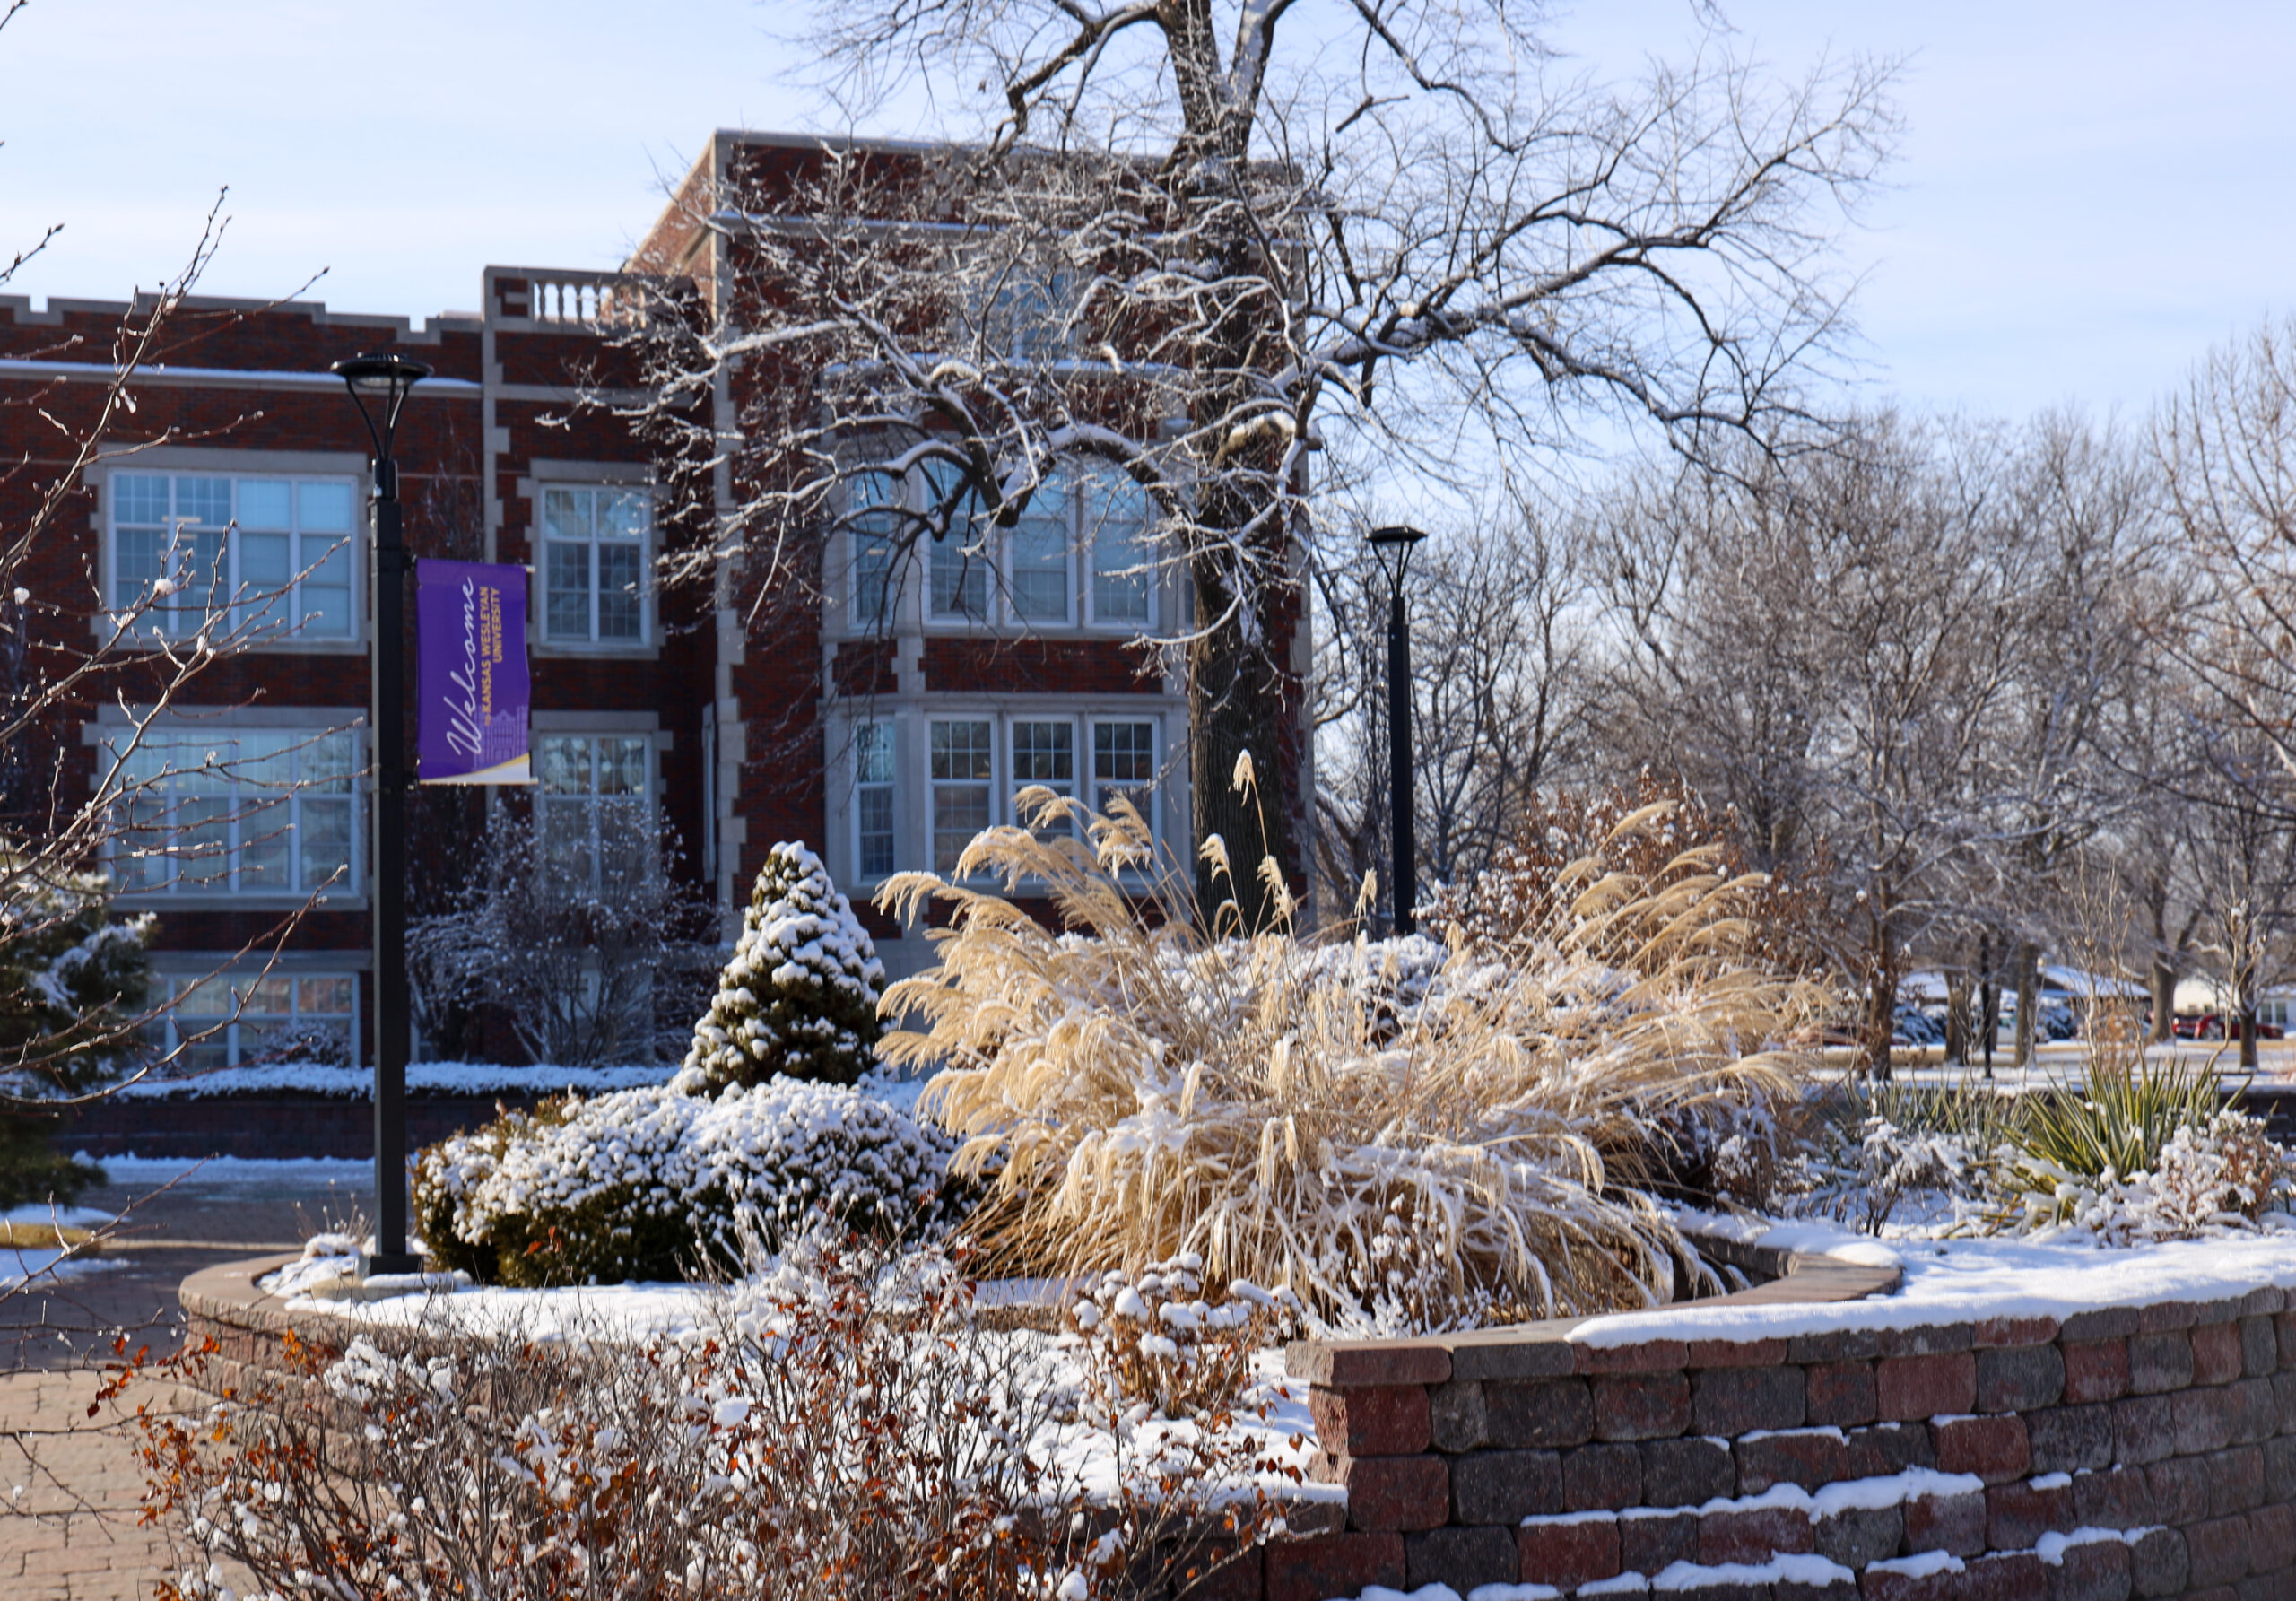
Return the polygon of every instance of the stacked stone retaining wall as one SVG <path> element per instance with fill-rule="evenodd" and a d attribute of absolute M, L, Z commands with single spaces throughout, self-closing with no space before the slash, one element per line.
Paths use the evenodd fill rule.
<path fill-rule="evenodd" d="M 1346 1499 L 1288 1506 L 1288 1535 L 1229 1565 L 1188 1595 L 1220 1601 L 1318 1601 L 1443 1583 L 1465 1598 L 1483 1585 L 1538 1585 L 1580 1601 L 1967 1601 L 2296 1600 L 2296 1298 L 2265 1288 L 2234 1300 L 2106 1308 L 2076 1315 L 1851 1329 L 1744 1341 L 1655 1338 L 1597 1345 L 1571 1319 L 1422 1340 L 1301 1343 L 1288 1353 L 1292 1375 L 1306 1381 L 1319 1447 L 1312 1477 L 1346 1487 Z M 348 1325 L 286 1311 L 252 1288 L 253 1263 L 209 1270 L 183 1287 L 193 1334 L 215 1336 L 223 1373 L 271 1365 L 287 1327 L 339 1340 Z M 1853 1301 L 1894 1288 L 1894 1271 L 1725 1245 L 1709 1248 L 1765 1282 L 1723 1301 L 1736 1305 Z"/>

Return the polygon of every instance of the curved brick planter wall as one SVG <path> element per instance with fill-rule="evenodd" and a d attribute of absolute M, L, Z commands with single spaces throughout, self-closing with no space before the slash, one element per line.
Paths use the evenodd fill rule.
<path fill-rule="evenodd" d="M 2108 1309 L 2067 1318 L 1987 1322 L 1736 1342 L 1655 1340 L 1605 1347 L 1568 1339 L 1577 1319 L 1437 1338 L 1297 1344 L 1291 1370 L 1307 1380 L 1322 1448 L 1315 1476 L 1348 1486 L 1348 1501 L 1293 1508 L 1292 1535 L 1222 1571 L 1200 1595 L 1226 1601 L 1326 1601 L 1367 1588 L 1526 1583 L 1597 1601 L 2112 1601 L 2180 1596 L 2240 1601 L 2296 1597 L 2296 1308 L 2270 1288 L 2231 1301 Z M 240 1363 L 266 1367 L 290 1318 L 252 1284 L 277 1258 L 222 1266 L 187 1280 L 180 1292 L 193 1334 L 216 1337 L 227 1383 Z M 1764 1283 L 1724 1301 L 1735 1304 L 1847 1301 L 1894 1289 L 1894 1271 L 1700 1241 Z M 353 1325 L 297 1314 L 292 1327 L 340 1342 Z"/>

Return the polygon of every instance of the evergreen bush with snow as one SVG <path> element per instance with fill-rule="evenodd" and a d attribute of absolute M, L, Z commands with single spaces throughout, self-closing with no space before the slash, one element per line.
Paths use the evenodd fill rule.
<path fill-rule="evenodd" d="M 700 1098 L 663 1085 L 552 1102 L 424 1149 L 415 1171 L 416 1226 L 437 1266 L 459 1269 L 483 1282 L 518 1285 L 671 1280 L 741 1262 L 737 1219 L 745 1214 L 758 1223 L 769 1249 L 818 1219 L 881 1238 L 935 1238 L 963 1214 L 963 1198 L 945 1173 L 954 1138 L 850 1087 L 780 1080 Z"/>
<path fill-rule="evenodd" d="M 691 1094 L 715 1094 L 730 1085 L 754 1085 L 776 1075 L 849 1085 L 873 1067 L 880 1027 L 875 1008 L 885 977 L 872 941 L 821 861 L 803 842 L 775 844 L 758 874 L 737 946 L 723 970 L 717 996 L 695 1027 L 692 1043 L 674 1085 Z"/>
<path fill-rule="evenodd" d="M 55 1153 L 49 1143 L 60 1115 L 40 1103 L 86 1093 L 116 1074 L 142 1042 L 140 1026 L 149 984 L 147 945 L 157 921 L 150 913 L 123 921 L 110 916 L 114 884 L 101 874 L 54 873 L 0 839 L 0 1209 L 52 1201 L 65 1202 L 101 1177 L 100 1170 Z"/>

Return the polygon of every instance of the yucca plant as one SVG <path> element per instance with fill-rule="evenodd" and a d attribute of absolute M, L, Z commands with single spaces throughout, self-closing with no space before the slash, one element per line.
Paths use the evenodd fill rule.
<path fill-rule="evenodd" d="M 2065 1085 L 2023 1096 L 2005 1130 L 2012 1148 L 2012 1182 L 2020 1192 L 2050 1191 L 2065 1180 L 2094 1181 L 2156 1171 L 2161 1153 L 2180 1130 L 2205 1131 L 2227 1104 L 2213 1065 L 2187 1056 L 2151 1064 L 2136 1055 L 2115 1053 L 2093 1058 L 2082 1086 Z"/>
<path fill-rule="evenodd" d="M 1665 1213 L 1632 1186 L 1639 1118 L 1654 1108 L 1777 1089 L 1801 1064 L 1773 1046 L 1823 1002 L 1815 987 L 1740 960 L 1747 882 L 1709 871 L 1673 872 L 1662 885 L 1585 863 L 1569 871 L 1548 928 L 1505 968 L 1457 956 L 1422 1003 L 1398 1009 L 1381 991 L 1389 953 L 1364 941 L 1318 948 L 1279 926 L 1246 936 L 1231 901 L 1198 915 L 1178 873 L 1122 802 L 1108 817 L 1038 788 L 1021 796 L 1028 827 L 991 828 L 971 841 L 951 881 L 909 873 L 885 884 L 880 904 L 912 920 L 930 900 L 948 907 L 935 967 L 891 987 L 883 1010 L 920 1025 L 888 1033 L 880 1049 L 896 1063 L 938 1067 L 922 1106 L 965 1138 L 952 1167 L 992 1186 L 978 1223 L 990 1249 L 1036 1272 L 1133 1271 L 1192 1252 L 1208 1278 L 1290 1289 L 1326 1320 L 1422 1329 L 1482 1318 L 1567 1314 L 1665 1301 L 1683 1249 Z M 1054 905 L 1064 929 L 1048 930 L 1008 897 L 1022 884 Z M 1263 861 L 1259 879 L 1288 914 L 1281 873 Z M 1220 881 L 1233 883 L 1225 843 L 1205 845 Z"/>

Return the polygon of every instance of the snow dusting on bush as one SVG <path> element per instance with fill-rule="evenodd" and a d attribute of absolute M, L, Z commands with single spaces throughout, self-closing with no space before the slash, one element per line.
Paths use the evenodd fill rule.
<path fill-rule="evenodd" d="M 729 1084 L 753 1084 L 775 1075 L 850 1084 L 873 1067 L 879 1032 L 876 1007 L 885 975 L 867 933 L 817 857 L 801 842 L 775 844 L 758 875 L 737 946 L 723 970 L 717 996 L 698 1024 L 676 1085 L 690 1093 L 714 1093 Z"/>
<path fill-rule="evenodd" d="M 772 1240 L 821 1217 L 879 1236 L 936 1232 L 960 1214 L 944 1173 L 953 1138 L 851 1088 L 779 1079 L 705 1100 L 663 1086 L 552 1103 L 430 1147 L 419 1157 L 416 1177 L 417 1223 L 436 1259 L 485 1282 L 529 1284 L 680 1278 L 709 1261 L 738 1264 L 737 1216 L 752 1214 Z"/>

